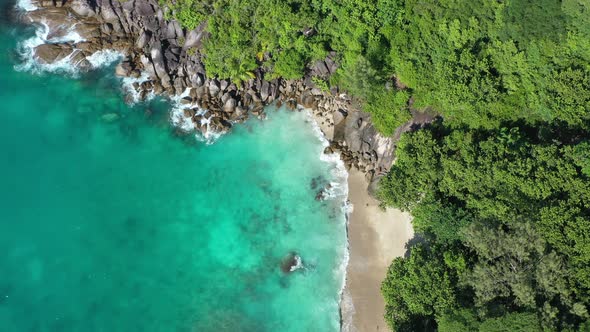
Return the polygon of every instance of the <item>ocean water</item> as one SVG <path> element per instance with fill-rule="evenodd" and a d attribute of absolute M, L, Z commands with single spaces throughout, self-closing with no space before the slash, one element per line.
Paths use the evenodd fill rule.
<path fill-rule="evenodd" d="M 76 77 L 63 73 L 31 72 L 15 52 L 18 43 L 36 34 L 33 29 L 16 26 L 7 19 L 5 1 L 0 12 L 0 332 L 55 331 L 263 331 L 339 331 L 339 303 L 346 258 L 346 226 L 343 204 L 346 198 L 345 176 L 339 163 L 322 156 L 324 144 L 305 113 L 268 109 L 268 121 L 250 120 L 209 145 L 170 126 L 170 103 L 160 100 L 129 106 L 123 100 L 120 81 L 111 75 L 112 67 Z M 289 274 L 281 271 L 281 261 L 294 251 L 302 258 L 302 267 Z M 319 186 L 333 182 L 332 197 L 324 202 L 314 200 Z"/>

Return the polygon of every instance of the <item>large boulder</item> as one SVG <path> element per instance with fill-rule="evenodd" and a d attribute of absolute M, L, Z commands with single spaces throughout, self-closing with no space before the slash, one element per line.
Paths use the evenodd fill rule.
<path fill-rule="evenodd" d="M 164 60 L 161 49 L 161 45 L 159 41 L 153 43 L 150 53 L 151 58 L 155 72 L 160 79 L 163 87 L 167 89 L 168 88 L 173 87 L 170 81 L 170 77 L 167 70 L 165 65 Z"/>
<path fill-rule="evenodd" d="M 68 44 L 41 44 L 35 48 L 35 57 L 37 61 L 43 64 L 52 64 L 57 62 L 71 55 L 73 51 L 73 47 Z"/>
<path fill-rule="evenodd" d="M 97 24 L 87 23 L 80 23 L 82 24 L 77 24 L 75 29 L 78 34 L 84 39 L 87 40 L 99 37 L 101 34 L 100 24 L 96 23 Z"/>
<path fill-rule="evenodd" d="M 147 31 L 142 31 L 139 37 L 136 41 L 135 45 L 137 48 L 142 49 L 148 44 L 151 38 L 151 32 Z"/>
<path fill-rule="evenodd" d="M 138 14 L 138 15 L 146 17 L 153 16 L 154 16 L 156 12 L 155 10 L 149 2 L 145 0 L 136 0 L 135 3 L 135 8 Z"/>
<path fill-rule="evenodd" d="M 223 109 L 224 112 L 229 113 L 234 113 L 236 109 L 237 103 L 237 101 L 233 98 L 230 97 L 224 104 Z"/>
<path fill-rule="evenodd" d="M 74 13 L 75 13 L 80 16 L 89 17 L 96 15 L 96 14 L 95 10 L 91 4 L 91 2 L 86 0 L 72 0 L 70 3 L 70 7 Z"/>
<path fill-rule="evenodd" d="M 183 44 L 184 49 L 195 48 L 200 48 L 201 44 L 201 40 L 202 40 L 206 33 L 205 31 L 206 25 L 206 23 L 202 23 L 204 24 L 199 25 L 196 29 L 189 31 L 186 35 L 184 46 Z"/>
<path fill-rule="evenodd" d="M 355 111 L 350 113 L 345 117 L 344 139 L 350 151 L 361 154 L 367 159 L 375 163 L 376 168 L 389 169 L 393 163 L 394 155 L 394 138 L 381 135 L 372 124 L 369 113 Z M 377 156 L 372 158 L 370 156 Z"/>

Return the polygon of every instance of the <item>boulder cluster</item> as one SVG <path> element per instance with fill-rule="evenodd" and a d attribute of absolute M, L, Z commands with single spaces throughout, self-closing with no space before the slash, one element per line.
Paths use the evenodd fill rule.
<path fill-rule="evenodd" d="M 255 70 L 253 79 L 237 84 L 228 80 L 207 77 L 200 52 L 202 40 L 207 35 L 205 22 L 193 30 L 183 29 L 177 21 L 165 19 L 163 11 L 156 0 L 32 0 L 36 10 L 26 12 L 23 18 L 26 22 L 45 26 L 48 43 L 37 46 L 34 52 L 36 60 L 49 65 L 66 58 L 81 70 L 91 69 L 88 57 L 100 50 L 114 50 L 124 55 L 124 59 L 116 68 L 116 75 L 138 79 L 133 85 L 133 94 L 141 100 L 149 95 L 184 96 L 179 103 L 187 105 L 183 115 L 191 121 L 195 130 L 205 134 L 209 131 L 228 132 L 233 124 L 241 122 L 252 116 L 265 118 L 264 107 L 272 103 L 294 110 L 304 107 L 310 110 L 331 145 L 326 149 L 327 153 L 339 152 L 347 167 L 364 171 L 369 181 L 377 179 L 388 171 L 393 162 L 395 143 L 399 135 L 388 137 L 381 136 L 372 124 L 369 114 L 360 111 L 348 96 L 334 88 L 329 91 L 322 90 L 312 82 L 312 77 L 328 78 L 337 68 L 333 54 L 311 65 L 305 78 L 299 80 L 265 79 L 263 69 Z M 76 32 L 78 38 L 71 40 L 63 37 Z M 138 80 L 146 75 L 146 80 Z"/>

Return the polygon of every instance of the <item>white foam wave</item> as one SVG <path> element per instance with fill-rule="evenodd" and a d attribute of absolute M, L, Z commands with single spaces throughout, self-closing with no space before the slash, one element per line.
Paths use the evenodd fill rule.
<path fill-rule="evenodd" d="M 290 272 L 293 272 L 299 269 L 303 268 L 303 265 L 301 257 L 299 255 L 295 255 L 295 265 L 294 265 L 290 267 Z"/>
<path fill-rule="evenodd" d="M 16 5 L 16 7 L 26 11 L 33 11 L 37 9 L 38 7 L 34 4 L 32 0 L 19 0 Z"/>
<path fill-rule="evenodd" d="M 327 188 L 325 198 L 341 202 L 341 210 L 345 217 L 345 226 L 347 231 L 349 216 L 352 211 L 352 205 L 348 200 L 348 173 L 345 166 L 338 153 L 326 154 L 322 152 L 319 158 L 332 166 L 330 170 L 331 176 L 331 180 L 330 184 Z M 335 275 L 342 276 L 340 290 L 340 306 L 342 311 L 343 301 L 347 299 L 345 292 L 346 276 L 346 271 L 349 261 L 349 248 L 348 235 L 346 230 L 346 245 L 343 251 L 340 263 L 334 270 Z M 313 115 L 312 111 L 298 106 L 298 108 L 305 111 L 311 124 L 315 134 L 322 143 L 324 148 L 328 147 L 329 143 Z M 352 313 L 350 310 L 342 312 L 343 328 L 347 321 L 351 321 Z M 352 301 L 349 305 L 352 307 Z M 352 330 L 347 331 L 352 332 Z"/>
<path fill-rule="evenodd" d="M 188 87 L 182 94 L 174 96 L 170 98 L 173 104 L 170 114 L 170 122 L 176 127 L 188 133 L 195 132 L 195 137 L 199 140 L 209 145 L 215 143 L 219 138 L 225 134 L 225 132 L 217 132 L 212 129 L 210 125 L 210 118 L 203 117 L 201 121 L 201 126 L 206 126 L 207 130 L 203 133 L 200 131 L 195 131 L 194 125 L 191 119 L 184 116 L 184 111 L 188 109 L 192 109 L 196 110 L 196 115 L 206 115 L 209 110 L 204 109 L 197 103 L 183 103 L 182 100 L 190 94 L 190 90 Z"/>
<path fill-rule="evenodd" d="M 71 59 L 80 51 L 74 50 L 68 55 L 56 62 L 48 64 L 37 61 L 35 53 L 35 48 L 43 44 L 48 44 L 63 43 L 67 42 L 72 43 L 77 43 L 84 40 L 75 29 L 75 26 L 70 27 L 64 35 L 59 36 L 49 37 L 50 30 L 48 25 L 44 22 L 41 22 L 35 31 L 35 35 L 17 44 L 17 51 L 23 62 L 14 66 L 17 71 L 26 71 L 38 74 L 44 72 L 57 72 L 75 75 L 78 73 L 77 67 L 71 63 Z"/>
<path fill-rule="evenodd" d="M 66 33 L 62 35 L 58 35 L 48 38 L 49 30 L 48 25 L 44 24 L 46 32 L 45 39 L 45 43 L 62 43 L 69 42 L 73 44 L 86 41 L 77 31 L 74 25 L 65 29 Z"/>
<path fill-rule="evenodd" d="M 181 101 L 183 98 L 189 96 L 190 90 L 187 88 L 182 94 L 171 97 L 171 101 L 173 105 L 170 114 L 170 119 L 172 124 L 177 127 L 186 132 L 191 132 L 194 130 L 194 126 L 190 118 L 184 117 L 184 110 L 193 108 L 197 108 L 200 110 L 199 106 L 195 104 L 183 104 Z"/>
<path fill-rule="evenodd" d="M 17 45 L 17 50 L 22 62 L 14 66 L 17 71 L 25 71 L 37 74 L 45 72 L 60 73 L 76 76 L 79 74 L 79 63 L 73 63 L 72 59 L 78 55 L 80 51 L 74 48 L 71 53 L 58 61 L 49 64 L 38 61 L 34 50 L 39 46 L 45 44 L 53 44 L 66 43 L 73 45 L 86 41 L 78 32 L 75 25 L 65 28 L 61 26 L 56 29 L 59 33 L 55 35 L 51 35 L 56 31 L 50 31 L 50 27 L 44 22 L 40 22 L 37 26 L 34 36 L 24 40 Z M 123 57 L 122 53 L 112 50 L 100 50 L 85 58 L 93 70 L 110 65 Z M 33 8 L 28 6 L 28 2 L 20 1 L 18 7 L 25 8 Z"/>
<path fill-rule="evenodd" d="M 332 166 L 330 171 L 332 179 L 328 187 L 327 185 L 325 199 L 343 199 L 343 212 L 347 213 L 349 208 L 345 206 L 348 196 L 348 173 L 346 170 L 345 166 L 338 153 L 326 154 L 322 152 L 320 155 L 320 159 Z M 325 137 L 319 125 L 313 116 L 311 110 L 302 108 L 306 113 L 314 131 L 316 137 L 321 141 L 324 148 L 328 147 L 330 143 Z"/>
<path fill-rule="evenodd" d="M 110 65 L 121 60 L 125 56 L 120 52 L 112 50 L 100 50 L 91 55 L 86 58 L 94 69 L 105 67 Z"/>
<path fill-rule="evenodd" d="M 144 72 L 138 77 L 125 77 L 121 79 L 122 89 L 130 98 L 128 101 L 132 104 L 136 104 L 142 101 L 141 94 L 140 90 L 139 90 L 134 87 L 150 80 L 149 73 Z M 145 99 L 149 101 L 155 97 L 154 91 L 150 91 L 146 97 L 145 95 Z"/>
<path fill-rule="evenodd" d="M 196 135 L 197 139 L 203 142 L 204 142 L 208 145 L 213 144 L 221 137 L 226 133 L 224 132 L 219 132 L 211 129 L 210 123 L 210 119 L 203 119 L 202 121 L 202 125 L 206 125 L 207 129 L 205 133 L 199 132 L 196 133 Z"/>
<path fill-rule="evenodd" d="M 355 310 L 351 294 L 347 289 L 342 294 L 341 299 L 340 306 L 342 326 L 341 327 L 341 332 L 358 332 L 353 325 L 352 318 L 355 312 Z"/>

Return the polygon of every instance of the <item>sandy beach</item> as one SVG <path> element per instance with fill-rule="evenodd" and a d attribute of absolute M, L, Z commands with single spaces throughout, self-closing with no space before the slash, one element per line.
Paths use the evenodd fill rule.
<path fill-rule="evenodd" d="M 361 172 L 350 170 L 348 179 L 349 191 L 349 199 L 353 205 L 353 211 L 350 216 L 348 231 L 350 258 L 347 270 L 346 284 L 341 305 L 342 309 L 343 331 L 348 332 L 361 332 L 388 331 L 389 329 L 384 320 L 384 301 L 380 292 L 381 283 L 385 277 L 389 265 L 395 257 L 403 256 L 406 251 L 405 245 L 413 235 L 410 215 L 395 209 L 380 210 L 378 202 L 367 193 L 368 184 Z"/>

